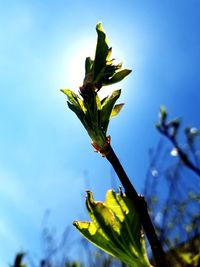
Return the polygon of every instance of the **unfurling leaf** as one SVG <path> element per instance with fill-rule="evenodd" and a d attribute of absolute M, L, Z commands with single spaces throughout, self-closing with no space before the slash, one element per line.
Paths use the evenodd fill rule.
<path fill-rule="evenodd" d="M 85 75 L 86 75 L 92 71 L 93 63 L 94 61 L 89 57 L 87 57 L 85 61 Z"/>
<path fill-rule="evenodd" d="M 126 196 L 125 194 L 116 193 L 112 190 L 109 190 L 106 195 L 105 202 L 96 202 L 93 198 L 92 192 L 88 191 L 86 199 L 86 206 L 90 217 L 92 221 L 90 222 L 81 222 L 75 221 L 74 224 L 84 237 L 98 247 L 114 257 L 115 257 L 128 264 L 132 267 L 147 267 L 151 266 L 148 260 L 145 246 L 145 242 L 138 213 L 130 200 Z"/>
<path fill-rule="evenodd" d="M 101 113 L 101 125 L 105 132 L 107 131 L 108 126 L 111 116 L 114 106 L 117 100 L 120 96 L 121 92 L 121 90 L 116 90 L 108 97 L 103 101 Z"/>
<path fill-rule="evenodd" d="M 101 23 L 98 23 L 96 27 L 97 32 L 98 36 L 96 50 L 94 64 L 94 80 L 95 80 L 97 76 L 101 71 L 106 64 L 106 62 L 107 58 L 110 53 L 110 49 L 109 49 L 107 40 L 106 35 Z"/>
<path fill-rule="evenodd" d="M 125 77 L 131 73 L 131 70 L 125 69 L 120 71 L 119 71 L 115 73 L 111 79 L 109 79 L 109 81 L 104 85 L 109 85 L 119 82 L 125 78 Z"/>
<path fill-rule="evenodd" d="M 111 118 L 118 115 L 122 108 L 123 108 L 124 104 L 125 103 L 120 103 L 122 104 L 116 104 L 113 109 L 111 113 L 111 117 L 110 115 Z"/>
<path fill-rule="evenodd" d="M 75 105 L 78 105 L 78 100 L 79 96 L 71 90 L 69 89 L 61 89 L 61 93 L 62 91 L 67 97 L 69 101 L 70 102 Z"/>
<path fill-rule="evenodd" d="M 123 106 L 123 104 L 115 104 L 120 95 L 121 90 L 116 90 L 109 96 L 100 101 L 98 91 L 104 86 L 119 82 L 127 76 L 131 71 L 127 69 L 122 70 L 122 64 L 113 64 L 114 60 L 110 59 L 112 48 L 108 46 L 108 43 L 106 35 L 101 23 L 98 23 L 96 27 L 97 35 L 97 43 L 94 61 L 89 57 L 86 58 L 85 63 L 85 76 L 83 80 L 83 85 L 79 87 L 79 95 L 68 89 L 62 89 L 61 91 L 66 95 L 68 99 L 67 103 L 69 108 L 75 113 L 80 120 L 87 131 L 92 141 L 93 146 L 102 154 L 108 146 L 108 140 L 107 131 L 110 119 L 118 114 Z"/>
<path fill-rule="evenodd" d="M 77 116 L 80 120 L 85 127 L 84 117 L 84 114 L 82 110 L 78 107 L 77 106 L 72 104 L 68 101 L 67 102 L 68 106 Z"/>

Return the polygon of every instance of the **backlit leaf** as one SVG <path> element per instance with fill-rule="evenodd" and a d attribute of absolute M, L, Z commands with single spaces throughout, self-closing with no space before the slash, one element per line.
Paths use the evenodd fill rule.
<path fill-rule="evenodd" d="M 95 80 L 97 76 L 105 65 L 106 65 L 106 60 L 111 51 L 110 50 L 108 46 L 107 38 L 101 23 L 98 23 L 96 27 L 97 33 L 98 34 L 96 50 L 94 64 L 94 80 Z"/>
<path fill-rule="evenodd" d="M 62 91 L 67 97 L 69 101 L 70 102 L 75 105 L 78 105 L 78 100 L 79 96 L 71 90 L 69 89 L 61 89 L 61 93 Z"/>
<path fill-rule="evenodd" d="M 116 193 L 112 190 L 107 191 L 105 202 L 97 202 L 93 200 L 92 192 L 87 191 L 86 204 L 92 222 L 79 222 L 75 221 L 74 224 L 84 237 L 97 246 L 108 253 L 133 267 L 149 267 L 151 266 L 148 260 L 145 247 L 145 242 L 138 214 L 131 201 L 123 194 Z"/>
<path fill-rule="evenodd" d="M 106 98 L 102 105 L 101 116 L 101 125 L 106 133 L 107 129 L 109 122 L 112 111 L 115 104 L 117 100 L 120 96 L 121 92 L 121 90 L 116 90 L 110 96 Z"/>
<path fill-rule="evenodd" d="M 85 61 L 85 75 L 86 75 L 92 71 L 93 64 L 93 60 L 89 57 L 87 57 Z"/>
<path fill-rule="evenodd" d="M 120 71 L 119 71 L 115 73 L 111 79 L 109 79 L 109 81 L 104 85 L 109 85 L 119 82 L 125 78 L 125 77 L 131 73 L 131 70 L 125 69 Z"/>
<path fill-rule="evenodd" d="M 111 118 L 118 115 L 122 108 L 123 108 L 124 104 L 125 103 L 120 103 L 122 104 L 116 104 L 112 110 L 110 118 Z"/>
<path fill-rule="evenodd" d="M 69 101 L 67 101 L 68 107 L 75 113 L 82 123 L 86 129 L 87 131 L 87 126 L 88 126 L 85 120 L 85 115 L 83 111 L 76 105 L 71 104 Z"/>

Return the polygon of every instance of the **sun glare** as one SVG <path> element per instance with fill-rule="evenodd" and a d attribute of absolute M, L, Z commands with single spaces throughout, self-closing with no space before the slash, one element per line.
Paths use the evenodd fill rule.
<path fill-rule="evenodd" d="M 83 84 L 83 80 L 85 75 L 85 61 L 86 57 L 91 57 L 91 59 L 94 59 L 95 55 L 96 43 L 96 37 L 95 39 L 93 35 L 91 38 L 81 38 L 80 37 L 79 42 L 75 42 L 73 46 L 69 46 L 64 57 L 63 65 L 64 63 L 65 67 L 62 68 L 66 71 L 61 75 L 66 79 L 63 84 L 67 84 L 67 88 L 68 88 L 78 93 L 79 89 L 79 87 Z M 123 55 L 120 50 L 117 46 L 113 44 L 114 50 L 110 58 L 114 58 L 119 59 L 114 63 L 123 63 L 122 59 Z M 100 90 L 99 94 L 101 99 L 102 98 L 106 96 L 110 95 L 113 90 L 116 89 L 116 85 L 113 85 L 106 87 L 106 90 Z"/>
<path fill-rule="evenodd" d="M 68 71 L 67 74 L 68 78 L 67 76 L 68 83 L 72 85 L 74 91 L 78 91 L 80 86 L 82 85 L 85 73 L 85 61 L 86 57 L 90 57 L 94 59 L 96 44 L 93 39 L 87 39 L 89 40 L 83 39 L 85 40 L 80 40 L 78 44 L 75 44 L 75 46 L 71 48 L 71 54 L 68 55 L 68 60 L 69 64 L 67 66 Z"/>

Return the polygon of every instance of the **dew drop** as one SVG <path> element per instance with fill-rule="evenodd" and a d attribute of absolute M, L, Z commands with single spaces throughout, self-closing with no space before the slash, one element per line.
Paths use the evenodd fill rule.
<path fill-rule="evenodd" d="M 174 147 L 171 151 L 171 153 L 170 151 L 171 156 L 175 157 L 178 156 L 178 152 L 176 148 Z"/>
<path fill-rule="evenodd" d="M 192 135 L 196 135 L 198 133 L 198 129 L 193 127 L 194 128 L 190 128 L 190 132 Z"/>
<path fill-rule="evenodd" d="M 157 170 L 156 169 L 152 169 L 151 171 L 151 175 L 154 177 L 158 177 L 159 174 Z"/>

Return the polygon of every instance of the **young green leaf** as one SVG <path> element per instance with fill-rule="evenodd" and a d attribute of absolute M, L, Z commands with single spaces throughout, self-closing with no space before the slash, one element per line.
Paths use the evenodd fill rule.
<path fill-rule="evenodd" d="M 71 90 L 67 89 L 61 89 L 61 93 L 62 91 L 67 97 L 69 101 L 70 102 L 75 105 L 78 105 L 78 102 L 79 96 Z"/>
<path fill-rule="evenodd" d="M 93 222 L 86 222 L 74 221 L 73 224 L 81 233 L 86 239 L 94 245 L 101 249 L 112 256 L 115 257 L 116 254 L 120 254 L 121 253 L 117 251 L 119 250 L 114 249 L 111 242 L 109 242 L 109 240 L 103 233 Z"/>
<path fill-rule="evenodd" d="M 79 222 L 75 221 L 74 224 L 84 237 L 97 246 L 111 255 L 126 263 L 131 267 L 149 267 L 151 266 L 148 260 L 145 245 L 144 234 L 143 236 L 141 225 L 137 211 L 128 198 L 123 194 L 116 193 L 112 190 L 109 190 L 106 195 L 106 199 L 104 203 L 94 201 L 91 191 L 87 191 L 86 204 L 92 222 Z"/>
<path fill-rule="evenodd" d="M 116 104 L 112 110 L 110 118 L 111 118 L 118 115 L 122 108 L 123 108 L 124 104 L 125 103 L 120 103 L 122 104 Z"/>
<path fill-rule="evenodd" d="M 85 61 L 85 75 L 86 75 L 92 71 L 93 63 L 94 61 L 89 57 L 87 57 Z"/>
<path fill-rule="evenodd" d="M 75 113 L 86 129 L 87 131 L 88 125 L 89 124 L 87 124 L 85 119 L 86 119 L 84 112 L 76 105 L 71 104 L 69 101 L 67 101 L 68 107 Z"/>
<path fill-rule="evenodd" d="M 108 80 L 106 84 L 102 84 L 107 86 L 109 85 L 112 85 L 113 84 L 121 81 L 122 80 L 131 73 L 131 70 L 125 69 L 120 71 L 119 71 L 115 73 L 111 79 Z"/>
<path fill-rule="evenodd" d="M 104 66 L 105 68 L 107 58 L 111 51 L 110 50 L 108 46 L 108 44 L 105 32 L 103 28 L 101 23 L 98 23 L 96 27 L 97 34 L 98 36 L 96 50 L 94 64 L 94 80 L 95 80 L 97 76 L 101 71 L 103 68 Z"/>
<path fill-rule="evenodd" d="M 129 69 L 121 70 L 123 64 L 113 64 L 114 59 L 109 59 L 113 48 L 109 48 L 107 38 L 101 23 L 96 24 L 97 40 L 95 59 L 93 60 L 89 57 L 86 58 L 85 63 L 85 75 L 82 86 L 80 88 L 79 95 L 68 89 L 64 89 L 60 90 L 68 97 L 68 106 L 79 118 L 86 129 L 92 141 L 92 143 L 96 150 L 101 153 L 106 149 L 108 139 L 106 135 L 110 119 L 118 114 L 123 106 L 123 104 L 115 104 L 120 95 L 121 90 L 114 91 L 111 96 L 107 97 L 102 100 L 100 100 L 98 93 L 102 86 L 111 84 L 120 81 L 131 72 Z"/>
<path fill-rule="evenodd" d="M 107 131 L 108 126 L 110 119 L 113 108 L 117 100 L 120 96 L 121 92 L 121 90 L 115 90 L 111 95 L 111 96 L 106 98 L 102 105 L 101 116 L 101 125 L 105 132 Z"/>

